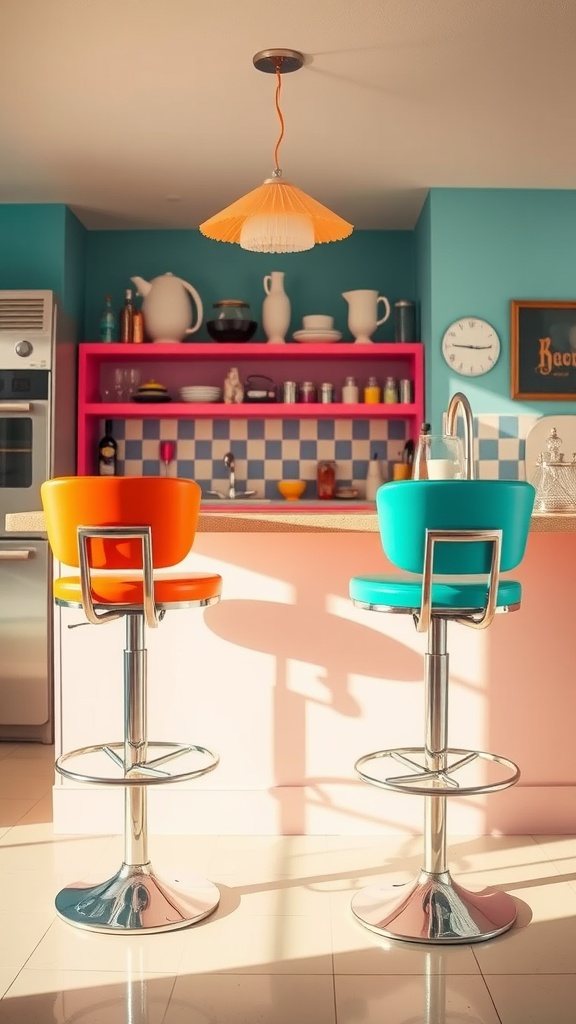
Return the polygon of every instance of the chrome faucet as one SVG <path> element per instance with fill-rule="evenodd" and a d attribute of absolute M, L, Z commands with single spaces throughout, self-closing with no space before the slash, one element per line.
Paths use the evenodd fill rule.
<path fill-rule="evenodd" d="M 235 458 L 233 453 L 230 451 L 225 454 L 223 461 L 229 472 L 229 481 L 228 498 L 232 499 L 236 498 L 235 481 Z"/>
<path fill-rule="evenodd" d="M 466 479 L 474 479 L 474 465 L 473 450 L 474 440 L 472 411 L 468 398 L 461 392 L 457 392 L 451 398 L 447 409 L 444 415 L 444 432 L 451 435 L 457 435 L 456 425 L 458 413 L 461 409 L 464 425 L 464 442 L 466 465 Z"/>
<path fill-rule="evenodd" d="M 248 490 L 237 492 L 235 484 L 235 456 L 231 450 L 224 455 L 223 461 L 229 472 L 229 484 L 227 494 L 214 490 L 210 490 L 206 492 L 208 497 L 214 497 L 231 500 L 250 497 L 256 494 L 256 490 Z"/>

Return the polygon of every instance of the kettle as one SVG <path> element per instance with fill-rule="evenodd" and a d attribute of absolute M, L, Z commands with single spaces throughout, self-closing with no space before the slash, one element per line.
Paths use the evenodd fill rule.
<path fill-rule="evenodd" d="M 144 297 L 142 308 L 146 330 L 153 341 L 180 342 L 185 335 L 196 332 L 202 323 L 203 307 L 199 294 L 192 285 L 170 273 L 165 273 L 149 282 L 138 276 L 130 277 L 140 295 Z M 196 322 L 191 326 L 191 304 L 186 292 L 190 293 L 196 306 Z"/>

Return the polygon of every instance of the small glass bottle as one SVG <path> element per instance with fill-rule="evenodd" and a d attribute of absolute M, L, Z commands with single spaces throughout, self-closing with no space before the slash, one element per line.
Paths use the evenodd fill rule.
<path fill-rule="evenodd" d="M 359 390 L 357 382 L 355 378 L 351 376 L 345 378 L 345 382 L 342 391 L 342 403 L 347 404 L 356 404 L 359 400 Z"/>
<path fill-rule="evenodd" d="M 390 376 L 386 378 L 384 386 L 384 403 L 389 404 L 398 404 L 399 399 L 398 385 L 396 379 Z"/>
<path fill-rule="evenodd" d="M 98 474 L 105 476 L 112 476 L 116 475 L 117 469 L 117 443 L 112 434 L 112 420 L 107 419 L 105 422 L 105 432 L 98 445 Z"/>
<path fill-rule="evenodd" d="M 133 340 L 133 317 L 134 311 L 132 303 L 132 289 L 126 289 L 125 294 L 125 301 L 120 313 L 120 341 L 123 343 L 131 343 Z"/>
<path fill-rule="evenodd" d="M 380 402 L 380 398 L 381 392 L 376 377 L 370 375 L 364 389 L 364 402 L 367 404 L 376 404 Z"/>
<path fill-rule="evenodd" d="M 105 302 L 100 317 L 100 341 L 110 343 L 116 341 L 116 323 L 114 311 L 112 305 L 111 295 L 107 294 L 105 297 Z"/>
<path fill-rule="evenodd" d="M 421 429 L 416 448 L 412 474 L 412 479 L 428 479 L 428 470 L 427 465 L 430 453 L 431 427 L 429 423 L 423 423 Z"/>

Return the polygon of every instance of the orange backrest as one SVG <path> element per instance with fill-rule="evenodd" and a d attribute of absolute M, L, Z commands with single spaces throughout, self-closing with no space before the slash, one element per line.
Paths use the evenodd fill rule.
<path fill-rule="evenodd" d="M 194 481 L 176 478 L 130 477 L 89 477 L 57 477 L 42 484 L 41 495 L 49 542 L 54 556 L 66 565 L 78 566 L 77 526 L 99 527 L 104 526 L 151 526 L 153 565 L 157 568 L 172 566 L 181 561 L 191 549 L 197 528 L 202 488 Z M 94 569 L 136 569 L 142 566 L 142 547 L 140 541 L 92 540 L 89 544 L 89 561 Z"/>

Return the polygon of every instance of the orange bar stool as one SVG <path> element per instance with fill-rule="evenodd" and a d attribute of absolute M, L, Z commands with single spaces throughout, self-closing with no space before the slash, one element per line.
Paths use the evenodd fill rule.
<path fill-rule="evenodd" d="M 67 477 L 49 480 L 40 487 L 48 536 L 53 554 L 62 564 L 79 568 L 79 574 L 55 579 L 54 596 L 57 605 L 82 608 L 89 622 L 99 626 L 119 617 L 125 618 L 124 681 L 124 741 L 84 747 L 59 755 L 55 767 L 63 777 L 84 783 L 125 787 L 124 861 L 114 876 L 99 884 L 66 886 L 55 898 L 57 914 L 71 924 L 94 931 L 123 933 L 164 931 L 183 927 L 205 918 L 218 907 L 220 892 L 211 881 L 195 877 L 193 887 L 185 889 L 174 881 L 163 881 L 154 873 L 148 855 L 147 826 L 147 786 L 195 779 L 214 769 L 220 758 L 205 747 L 192 744 L 148 741 L 147 729 L 147 656 L 144 627 L 157 628 L 167 610 L 209 606 L 220 599 L 221 577 L 214 573 L 165 572 L 157 576 L 155 569 L 166 570 L 182 561 L 193 545 L 200 510 L 201 489 L 195 481 L 172 478 Z M 102 758 L 102 751 L 117 769 L 108 775 L 88 774 L 70 767 L 74 759 Z M 190 770 L 169 772 L 167 764 L 186 755 Z M 149 746 L 160 753 L 149 757 Z"/>
<path fill-rule="evenodd" d="M 363 925 L 380 935 L 401 940 L 439 944 L 480 942 L 510 929 L 516 917 L 516 902 L 506 893 L 494 888 L 473 893 L 452 879 L 447 863 L 446 798 L 467 797 L 498 791 L 513 785 L 520 776 L 518 765 L 502 755 L 448 746 L 449 657 L 447 647 L 447 623 L 452 620 L 476 629 L 488 628 L 497 613 L 516 611 L 521 605 L 521 583 L 499 574 L 515 568 L 524 557 L 535 493 L 531 484 L 517 481 L 434 481 L 418 480 L 384 484 L 377 492 L 377 513 L 382 545 L 390 561 L 404 572 L 352 577 L 349 594 L 356 605 L 369 610 L 412 615 L 417 631 L 428 634 L 424 664 L 424 742 L 422 747 L 402 747 L 372 752 L 356 760 L 355 773 L 368 784 L 406 794 L 424 796 L 424 858 L 419 876 L 412 883 L 400 884 L 391 879 L 357 892 L 352 901 L 352 912 Z"/>

